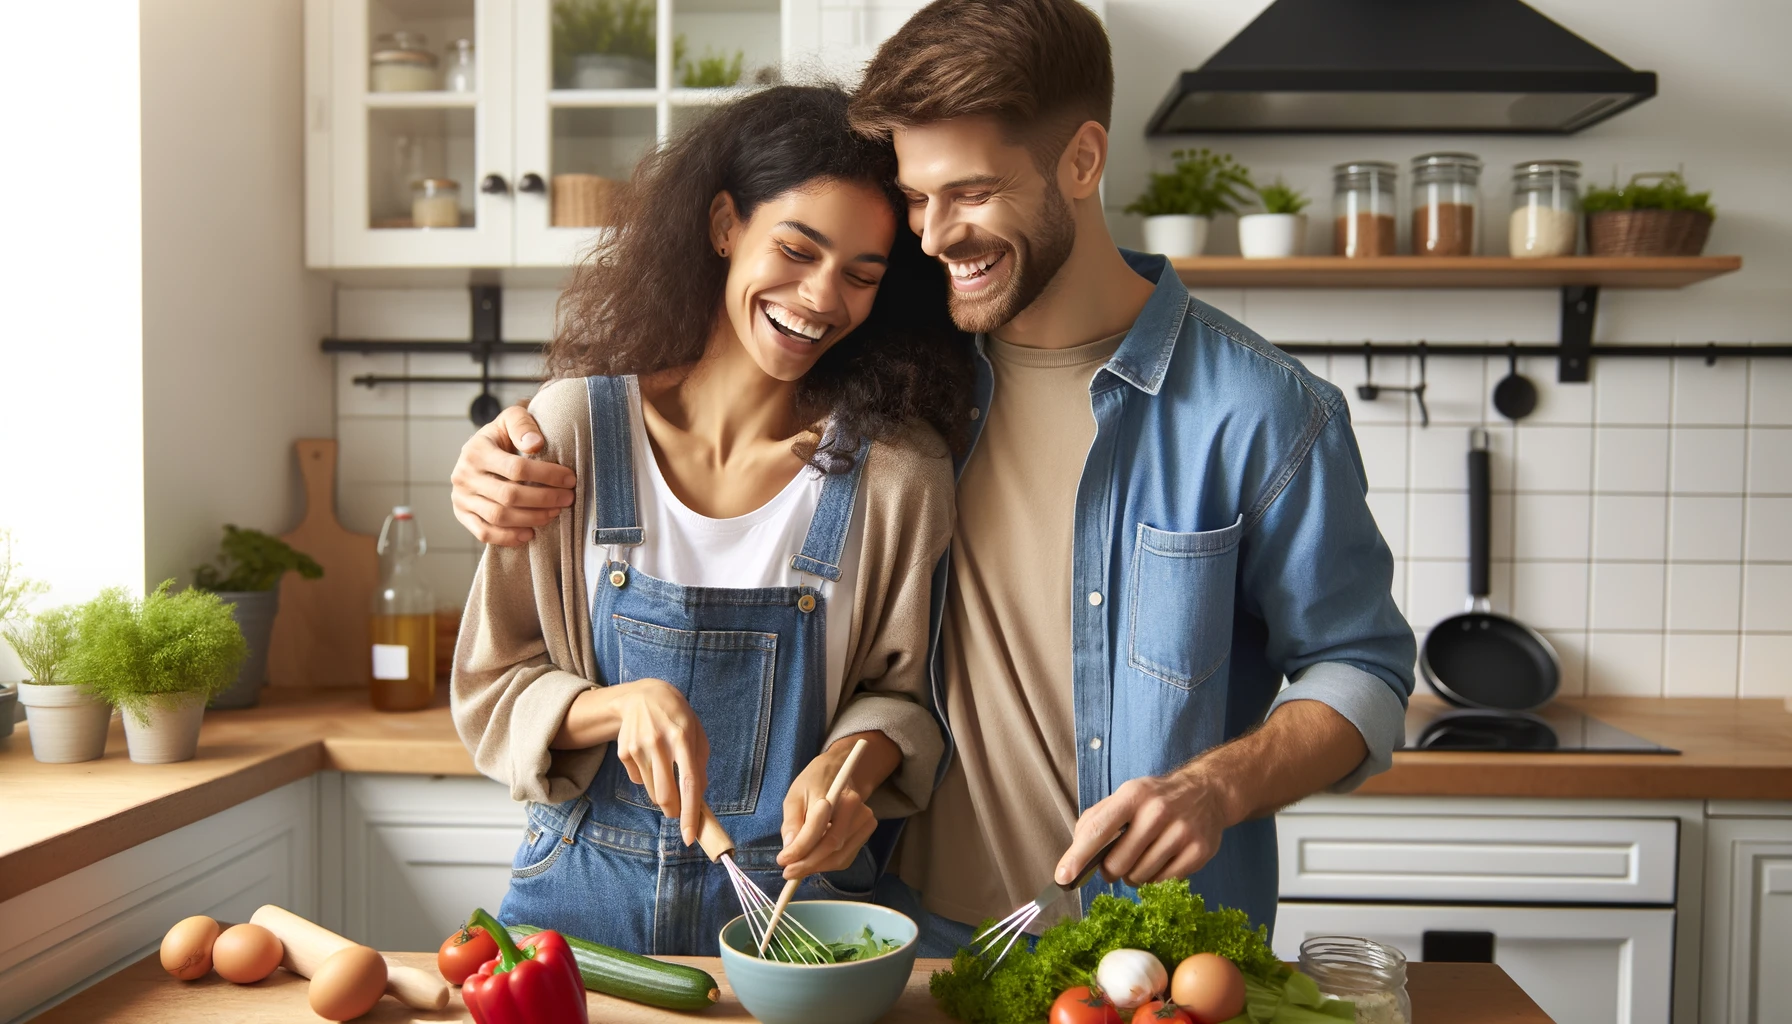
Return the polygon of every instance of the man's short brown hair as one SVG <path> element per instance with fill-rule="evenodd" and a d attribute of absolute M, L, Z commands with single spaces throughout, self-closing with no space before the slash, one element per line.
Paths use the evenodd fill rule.
<path fill-rule="evenodd" d="M 855 127 L 875 134 L 969 116 L 993 117 L 1015 139 L 1028 145 L 1043 168 L 1056 159 L 1076 127 L 1089 119 L 1110 126 L 1113 92 L 1113 66 L 1108 38 L 1097 16 L 1077 0 L 935 0 L 913 16 L 881 46 L 869 64 L 851 110 Z"/>

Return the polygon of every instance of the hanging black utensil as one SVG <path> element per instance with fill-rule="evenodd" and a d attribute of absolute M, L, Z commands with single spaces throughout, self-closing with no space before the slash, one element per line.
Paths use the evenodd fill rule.
<path fill-rule="evenodd" d="M 1543 637 L 1516 620 L 1490 611 L 1490 485 L 1488 436 L 1484 428 L 1470 430 L 1469 475 L 1470 599 L 1467 611 L 1439 622 L 1429 633 L 1419 656 L 1422 674 L 1443 699 L 1457 706 L 1507 711 L 1531 710 L 1549 702 L 1560 686 L 1560 667 L 1555 651 Z"/>
<path fill-rule="evenodd" d="M 1532 382 L 1518 373 L 1516 345 L 1508 345 L 1509 374 L 1497 383 L 1493 393 L 1493 402 L 1497 411 L 1509 420 L 1518 421 L 1534 412 L 1537 402 L 1537 391 Z"/>
<path fill-rule="evenodd" d="M 481 362 L 481 393 L 475 397 L 470 406 L 469 416 L 476 427 L 482 427 L 497 418 L 502 409 L 502 402 L 490 392 L 491 380 L 490 366 L 492 355 L 489 346 L 476 356 Z"/>

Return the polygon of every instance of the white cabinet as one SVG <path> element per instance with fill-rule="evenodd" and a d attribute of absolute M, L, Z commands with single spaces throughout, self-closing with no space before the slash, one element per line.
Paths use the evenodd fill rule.
<path fill-rule="evenodd" d="M 309 777 L 99 861 L 0 904 L 0 1020 L 11 1020 L 43 1009 L 156 950 L 168 927 L 181 918 L 201 914 L 228 921 L 244 921 L 263 903 L 276 903 L 308 916 L 315 913 L 315 783 Z"/>
<path fill-rule="evenodd" d="M 323 773 L 322 786 L 323 922 L 355 940 L 386 950 L 433 950 L 464 922 L 475 905 L 496 913 L 508 886 L 513 855 L 524 833 L 524 806 L 511 801 L 504 786 L 483 778 Z"/>
<path fill-rule="evenodd" d="M 1705 1024 L 1777 1024 L 1792 1019 L 1792 803 L 1712 804 L 1707 830 L 1704 960 L 1701 1021 Z"/>
<path fill-rule="evenodd" d="M 1675 913 L 1668 908 L 1523 907 L 1383 904 L 1283 903 L 1278 908 L 1274 949 L 1285 960 L 1297 959 L 1301 941 L 1308 936 L 1346 934 L 1366 937 L 1401 949 L 1413 961 L 1420 960 L 1427 932 L 1484 933 L 1491 934 L 1495 960 L 1553 1020 L 1567 1024 L 1668 1024 L 1672 973 L 1665 968 L 1671 958 Z"/>

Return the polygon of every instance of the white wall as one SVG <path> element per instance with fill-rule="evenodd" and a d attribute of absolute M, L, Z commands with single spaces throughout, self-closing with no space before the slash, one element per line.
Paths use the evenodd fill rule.
<path fill-rule="evenodd" d="M 298 0 L 157 0 L 142 7 L 143 340 L 143 418 L 147 581 L 181 577 L 213 555 L 224 522 L 280 533 L 296 523 L 303 505 L 291 444 L 298 437 L 332 436 L 331 365 L 316 344 L 328 328 L 329 286 L 303 269 L 302 2 Z"/>
<path fill-rule="evenodd" d="M 0 160 L 0 193 L 11 197 L 0 237 L 0 265 L 8 302 L 0 327 L 0 432 L 0 524 L 13 528 L 27 572 L 55 584 L 49 602 L 85 599 L 105 585 L 140 585 L 144 559 L 138 143 L 138 38 L 136 2 L 98 0 L 81 4 L 11 4 L 0 24 L 0 96 L 5 96 L 7 156 Z M 0 647 L 0 681 L 20 677 L 9 650 Z"/>

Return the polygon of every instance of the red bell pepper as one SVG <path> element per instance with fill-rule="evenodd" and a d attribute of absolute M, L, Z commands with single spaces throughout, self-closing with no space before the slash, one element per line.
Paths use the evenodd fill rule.
<path fill-rule="evenodd" d="M 483 909 L 475 909 L 466 926 L 479 925 L 497 941 L 500 953 L 463 982 L 462 997 L 477 1024 L 589 1024 L 584 985 L 569 946 L 557 932 L 543 931 L 526 937 L 520 944 Z"/>

